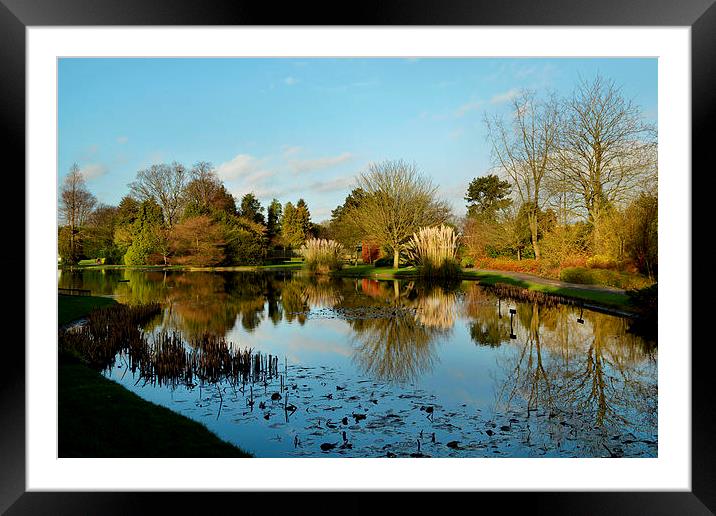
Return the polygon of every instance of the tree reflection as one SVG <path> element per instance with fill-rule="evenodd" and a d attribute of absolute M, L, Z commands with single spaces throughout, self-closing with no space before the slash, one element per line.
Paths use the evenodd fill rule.
<path fill-rule="evenodd" d="M 500 369 L 496 384 L 496 402 L 500 409 L 524 410 L 526 416 L 558 414 L 560 418 L 572 418 L 591 428 L 601 429 L 605 436 L 630 422 L 631 428 L 656 428 L 657 391 L 655 346 L 627 331 L 628 320 L 590 311 L 584 314 L 584 324 L 577 323 L 579 308 L 561 305 L 551 307 L 496 297 L 472 282 L 461 287 L 433 285 L 415 281 L 378 281 L 370 279 L 347 280 L 287 273 L 199 272 L 121 270 L 61 272 L 57 284 L 69 288 L 90 288 L 95 293 L 110 293 L 126 304 L 161 303 L 162 313 L 147 324 L 146 329 L 180 330 L 188 341 L 205 334 L 224 337 L 238 325 L 249 333 L 262 324 L 306 323 L 311 310 L 332 310 L 330 317 L 340 316 L 351 329 L 352 359 L 359 370 L 375 378 L 392 382 L 409 383 L 433 371 L 438 361 L 437 341 L 450 334 L 462 318 L 475 345 L 494 347 Z M 517 339 L 510 339 L 511 320 Z M 514 318 L 508 312 L 515 307 Z"/>
<path fill-rule="evenodd" d="M 466 290 L 466 294 L 462 307 L 463 315 L 470 319 L 468 326 L 471 338 L 477 345 L 493 347 L 499 347 L 503 341 L 509 340 L 509 317 L 503 317 L 502 309 L 507 310 L 504 306 L 502 301 L 475 284 L 471 284 Z"/>
<path fill-rule="evenodd" d="M 517 308 L 518 338 L 513 350 L 500 361 L 504 374 L 504 381 L 497 393 L 497 404 L 505 408 L 526 406 L 527 415 L 536 412 L 559 418 L 562 425 L 566 419 L 572 419 L 571 425 L 581 425 L 597 432 L 600 438 L 591 443 L 595 452 L 603 452 L 608 436 L 614 434 L 622 435 L 624 426 L 649 429 L 656 426 L 657 389 L 656 378 L 656 350 L 645 345 L 639 338 L 626 334 L 627 320 L 591 311 L 585 317 L 585 324 L 577 324 L 578 313 L 574 308 L 563 306 L 544 308 L 535 303 L 530 307 L 523 304 Z"/>
<path fill-rule="evenodd" d="M 361 288 L 369 288 L 371 295 L 368 300 L 363 296 L 346 297 L 341 306 L 349 306 L 353 300 L 365 309 L 365 316 L 348 321 L 354 331 L 352 342 L 354 351 L 353 360 L 364 373 L 380 380 L 399 383 L 411 382 L 432 370 L 437 360 L 436 339 L 444 336 L 452 329 L 457 310 L 456 292 L 439 287 L 411 282 L 404 283 L 394 282 L 362 283 Z M 371 307 L 383 310 L 386 306 L 394 308 L 392 316 L 371 317 Z"/>

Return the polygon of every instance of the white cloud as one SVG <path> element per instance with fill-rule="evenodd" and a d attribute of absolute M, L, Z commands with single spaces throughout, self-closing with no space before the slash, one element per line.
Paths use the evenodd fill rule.
<path fill-rule="evenodd" d="M 289 76 L 285 78 L 284 77 L 283 81 L 286 85 L 291 86 L 299 82 L 299 80 L 291 76 Z"/>
<path fill-rule="evenodd" d="M 102 176 L 107 172 L 108 168 L 104 165 L 100 163 L 90 163 L 80 168 L 80 172 L 85 180 L 89 181 L 98 178 Z"/>
<path fill-rule="evenodd" d="M 494 105 L 504 103 L 510 101 L 518 95 L 520 91 L 518 88 L 513 88 L 509 90 L 495 95 L 491 98 L 490 103 Z"/>
<path fill-rule="evenodd" d="M 239 201 L 244 194 L 252 192 L 261 200 L 267 200 L 282 193 L 270 179 L 277 173 L 266 166 L 266 158 L 257 158 L 248 154 L 239 154 L 230 160 L 217 166 L 216 170 L 217 174 L 226 184 L 228 191 Z"/>
<path fill-rule="evenodd" d="M 120 144 L 125 144 L 127 143 L 129 138 L 126 136 L 120 136 L 115 140 Z"/>
<path fill-rule="evenodd" d="M 355 180 L 353 176 L 348 176 L 326 181 L 318 181 L 313 183 L 308 186 L 308 190 L 315 192 L 322 193 L 332 192 L 349 189 L 354 184 Z"/>
<path fill-rule="evenodd" d="M 353 155 L 349 151 L 336 156 L 332 156 L 310 159 L 295 159 L 289 160 L 289 163 L 295 172 L 300 173 L 312 172 L 338 165 L 352 159 Z"/>
<path fill-rule="evenodd" d="M 253 193 L 265 207 L 271 199 L 275 197 L 280 199 L 286 192 L 285 190 L 265 184 L 257 184 L 246 182 L 244 182 L 238 185 L 229 187 L 228 190 L 234 197 L 237 203 L 238 204 L 243 196 L 248 193 Z"/>
<path fill-rule="evenodd" d="M 261 171 L 262 161 L 248 154 L 239 154 L 230 160 L 219 165 L 216 169 L 217 175 L 224 180 L 233 180 L 254 174 Z"/>

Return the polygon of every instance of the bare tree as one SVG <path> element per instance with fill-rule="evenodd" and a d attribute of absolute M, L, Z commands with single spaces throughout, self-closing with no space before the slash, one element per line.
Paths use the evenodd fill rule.
<path fill-rule="evenodd" d="M 374 164 L 370 164 L 366 172 L 359 174 L 356 187 L 361 189 L 366 193 L 360 204 L 348 210 L 350 215 L 365 235 L 389 246 L 394 252 L 393 267 L 398 269 L 400 253 L 409 239 L 419 228 L 444 223 L 450 217 L 450 209 L 444 201 L 437 199 L 437 189 L 428 178 L 419 173 L 416 165 L 397 160 Z"/>
<path fill-rule="evenodd" d="M 147 169 L 137 171 L 137 180 L 129 184 L 131 194 L 140 201 L 152 199 L 161 207 L 165 223 L 171 228 L 178 220 L 185 201 L 185 188 L 189 179 L 189 174 L 183 165 L 174 162 L 170 165 L 160 164 L 153 165 Z"/>
<path fill-rule="evenodd" d="M 657 154 L 656 129 L 644 121 L 640 108 L 624 98 L 619 88 L 611 81 L 598 76 L 590 82 L 583 80 L 578 86 L 572 97 L 566 100 L 563 107 L 564 120 L 561 126 L 558 156 L 559 178 L 564 182 L 564 189 L 577 193 L 578 207 L 584 211 L 591 223 L 596 223 L 604 210 L 628 200 L 646 184 L 656 181 Z"/>
<path fill-rule="evenodd" d="M 195 164 L 190 172 L 190 181 L 187 186 L 187 197 L 200 206 L 208 206 L 214 198 L 221 187 L 221 183 L 211 163 L 204 161 L 200 161 Z"/>
<path fill-rule="evenodd" d="M 74 261 L 78 258 L 77 239 L 80 228 L 87 222 L 97 201 L 95 197 L 87 188 L 83 177 L 76 162 L 71 168 L 69 173 L 65 178 L 60 191 L 60 214 L 65 223 L 69 228 L 70 231 L 69 240 L 70 261 Z"/>
<path fill-rule="evenodd" d="M 536 258 L 540 259 L 540 250 L 538 242 L 539 226 L 539 214 L 547 198 L 543 189 L 543 183 L 552 166 L 556 148 L 559 123 L 556 102 L 552 97 L 545 101 L 538 100 L 533 92 L 524 91 L 513 100 L 513 110 L 511 123 L 505 123 L 504 119 L 499 117 L 485 118 L 493 159 L 497 168 L 510 179 L 521 202 L 526 208 L 532 243 Z"/>

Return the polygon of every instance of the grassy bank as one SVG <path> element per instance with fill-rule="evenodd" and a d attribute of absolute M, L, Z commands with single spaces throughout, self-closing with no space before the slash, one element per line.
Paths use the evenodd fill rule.
<path fill-rule="evenodd" d="M 549 278 L 542 278 L 526 279 L 513 276 L 510 272 L 490 271 L 475 269 L 463 269 L 459 279 L 468 280 L 476 280 L 483 285 L 492 285 L 500 283 L 516 286 L 548 294 L 558 295 L 609 308 L 630 311 L 630 300 L 626 293 L 593 285 L 586 285 L 582 287 L 556 285 L 560 281 Z M 333 276 L 340 277 L 386 279 L 418 279 L 418 273 L 415 267 L 405 267 L 395 270 L 391 266 L 378 267 L 368 264 L 360 264 L 355 266 L 351 265 L 345 267 L 341 270 L 332 272 Z M 283 270 L 299 270 L 303 268 L 303 262 L 288 262 L 281 264 L 257 266 L 218 267 L 197 268 L 174 266 L 172 270 L 217 271 L 260 271 Z M 87 266 L 87 268 L 114 268 L 143 269 L 143 267 L 105 266 Z"/>
<path fill-rule="evenodd" d="M 249 457 L 246 452 L 220 439 L 201 424 L 168 409 L 144 400 L 115 382 L 107 379 L 74 356 L 60 355 L 58 365 L 58 444 L 60 457 Z M 89 296 L 59 296 L 58 304 L 60 324 L 85 316 L 92 310 L 115 303 L 112 299 Z"/>
<path fill-rule="evenodd" d="M 86 316 L 91 310 L 110 306 L 116 303 L 114 299 L 102 297 L 90 296 L 80 296 L 58 295 L 58 325 L 62 326 L 68 323 Z"/>
<path fill-rule="evenodd" d="M 628 310 L 630 306 L 630 300 L 627 294 L 623 292 L 585 288 L 557 286 L 528 280 L 515 278 L 505 274 L 485 271 L 463 271 L 461 278 L 477 280 L 480 284 L 493 285 L 500 283 L 512 285 L 547 294 L 558 295 L 604 306 Z"/>

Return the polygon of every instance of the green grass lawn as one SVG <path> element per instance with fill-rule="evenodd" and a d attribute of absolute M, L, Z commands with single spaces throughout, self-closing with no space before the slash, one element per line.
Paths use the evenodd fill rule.
<path fill-rule="evenodd" d="M 251 455 L 237 447 L 220 439 L 203 425 L 168 409 L 144 400 L 115 382 L 107 379 L 75 357 L 61 354 L 58 361 L 58 451 L 60 457 L 250 457 Z M 63 324 L 87 315 L 91 310 L 114 304 L 112 299 L 89 296 L 61 296 L 58 300 L 59 324 Z"/>
<path fill-rule="evenodd" d="M 115 382 L 109 380 L 72 357 L 60 357 L 58 389 L 58 452 L 60 457 L 247 457 L 251 455 L 220 439 L 201 424 L 156 404 L 144 400 Z"/>
<path fill-rule="evenodd" d="M 61 326 L 85 316 L 93 309 L 110 306 L 116 303 L 114 299 L 102 297 L 90 296 L 82 296 L 58 295 L 58 324 Z"/>

